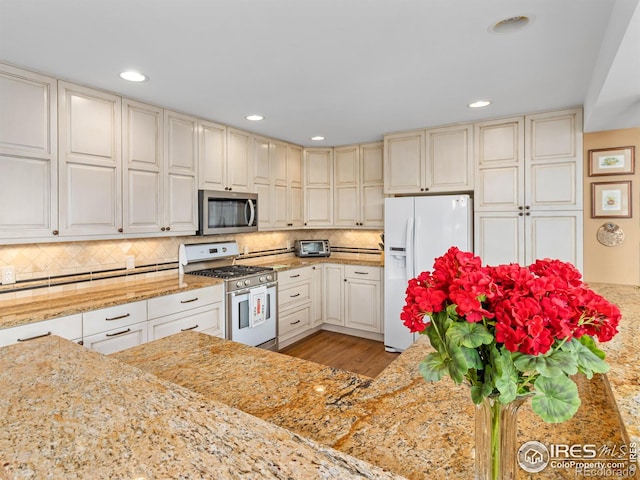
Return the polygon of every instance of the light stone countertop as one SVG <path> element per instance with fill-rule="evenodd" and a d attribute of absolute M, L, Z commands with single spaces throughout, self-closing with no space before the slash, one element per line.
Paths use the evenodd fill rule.
<path fill-rule="evenodd" d="M 209 400 L 198 394 L 118 361 L 91 351 L 59 337 L 50 336 L 0 349 L 0 478 L 5 479 L 158 479 L 252 479 L 398 479 L 402 478 L 223 404 Z M 260 374 L 247 368 L 243 375 Z"/>

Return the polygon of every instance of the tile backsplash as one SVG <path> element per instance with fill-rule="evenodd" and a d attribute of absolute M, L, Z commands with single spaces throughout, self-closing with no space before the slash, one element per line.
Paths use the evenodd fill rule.
<path fill-rule="evenodd" d="M 230 236 L 195 237 L 197 236 L 129 239 L 5 245 L 0 245 L 0 267 L 10 265 L 15 267 L 17 281 L 31 280 L 83 273 L 90 273 L 125 268 L 127 256 L 134 255 L 136 267 L 159 265 L 178 261 L 178 248 L 181 243 L 197 243 L 223 241 L 235 239 L 238 243 L 241 252 L 247 250 L 251 253 L 292 246 L 295 239 L 329 239 L 332 246 L 378 249 L 380 230 L 298 230 L 290 231 L 260 232 Z"/>

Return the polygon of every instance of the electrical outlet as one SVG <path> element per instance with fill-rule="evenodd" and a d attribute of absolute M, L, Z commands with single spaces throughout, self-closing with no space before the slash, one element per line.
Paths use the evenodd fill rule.
<path fill-rule="evenodd" d="M 291 241 L 289 240 L 286 241 L 286 246 L 287 250 L 291 249 Z"/>
<path fill-rule="evenodd" d="M 244 245 L 244 255 L 248 255 L 250 252 L 249 247 L 248 245 Z"/>
<path fill-rule="evenodd" d="M 8 284 L 14 284 L 16 281 L 15 273 L 15 269 L 14 266 L 3 266 L 2 269 L 2 283 L 3 285 Z"/>
<path fill-rule="evenodd" d="M 129 270 L 135 269 L 135 256 L 131 255 L 128 255 L 125 257 L 126 261 L 126 269 Z"/>

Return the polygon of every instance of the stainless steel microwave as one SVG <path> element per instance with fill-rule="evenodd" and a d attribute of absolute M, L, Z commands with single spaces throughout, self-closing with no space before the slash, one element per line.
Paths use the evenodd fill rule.
<path fill-rule="evenodd" d="M 258 195 L 253 193 L 203 190 L 199 190 L 198 195 L 199 207 L 198 218 L 198 235 L 208 235 L 253 232 L 258 230 Z"/>

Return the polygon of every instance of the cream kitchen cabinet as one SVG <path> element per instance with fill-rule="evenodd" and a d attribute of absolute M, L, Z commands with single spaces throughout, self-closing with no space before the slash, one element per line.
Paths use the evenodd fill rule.
<path fill-rule="evenodd" d="M 329 264 L 324 264 L 324 301 L 323 305 L 324 313 L 324 323 L 332 325 L 345 326 L 344 313 L 344 266 L 340 264 Z"/>
<path fill-rule="evenodd" d="M 224 285 L 216 285 L 207 287 L 154 298 L 148 300 L 148 337 L 149 341 L 155 340 L 170 335 L 184 331 L 194 330 L 225 339 L 226 326 L 224 322 L 225 315 L 224 302 Z"/>
<path fill-rule="evenodd" d="M 170 111 L 164 109 L 164 163 L 165 167 L 164 184 L 165 226 L 161 227 L 161 231 L 171 232 L 171 234 L 194 234 L 197 229 L 197 177 L 198 127 L 196 118 Z"/>
<path fill-rule="evenodd" d="M 75 314 L 67 316 L 41 321 L 19 326 L 4 329 L 0 329 L 0 347 L 36 339 L 45 336 L 54 335 L 77 342 L 82 340 L 82 314 Z"/>
<path fill-rule="evenodd" d="M 117 234 L 122 232 L 121 151 L 121 97 L 65 82 L 58 81 L 58 104 L 59 126 L 58 134 L 59 156 L 59 230 L 61 236 L 78 235 L 100 235 Z"/>
<path fill-rule="evenodd" d="M 324 269 L 322 265 L 318 264 L 311 267 L 311 275 L 312 279 L 311 284 L 311 326 L 316 327 L 322 324 L 324 316 L 323 315 L 324 310 L 323 307 L 323 303 Z"/>
<path fill-rule="evenodd" d="M 383 147 L 382 143 L 366 144 L 335 148 L 334 159 L 334 206 L 334 225 L 354 228 L 363 227 L 382 227 L 384 223 L 383 215 L 384 205 Z"/>
<path fill-rule="evenodd" d="M 226 126 L 202 120 L 198 120 L 198 140 L 199 144 L 198 153 L 198 188 L 206 190 L 227 190 L 227 130 Z"/>
<path fill-rule="evenodd" d="M 109 354 L 139 345 L 147 342 L 147 301 L 139 301 L 82 313 L 83 343 L 85 347 L 103 354 Z"/>
<path fill-rule="evenodd" d="M 164 114 L 161 108 L 129 100 L 122 99 L 122 145 L 123 167 L 123 227 L 124 233 L 159 233 L 166 228 L 165 214 L 164 177 L 165 173 L 164 158 Z"/>
<path fill-rule="evenodd" d="M 278 340 L 279 348 L 286 346 L 309 334 L 309 330 L 312 326 L 313 296 L 313 272 L 312 267 L 308 266 L 288 270 L 280 272 L 278 276 Z"/>
<path fill-rule="evenodd" d="M 253 171 L 253 165 L 251 147 L 251 134 L 247 132 L 229 127 L 227 129 L 227 154 L 224 172 L 224 182 L 222 186 L 224 190 L 243 192 L 253 192 L 253 187 L 251 180 L 251 175 Z"/>
<path fill-rule="evenodd" d="M 5 113 L 0 116 L 0 181 L 0 238 L 23 241 L 33 238 L 48 238 L 58 233 L 58 187 L 57 110 L 57 83 L 55 79 L 6 65 L 0 64 L 0 112 Z"/>
<path fill-rule="evenodd" d="M 377 333 L 382 333 L 382 304 L 381 269 L 377 267 L 344 265 L 344 284 L 345 288 L 344 299 L 344 323 L 345 327 Z"/>
<path fill-rule="evenodd" d="M 299 228 L 303 226 L 303 215 L 302 172 L 303 168 L 302 159 L 302 148 L 281 142 L 274 142 L 272 181 L 273 187 L 273 222 L 274 228 L 283 229 Z"/>
<path fill-rule="evenodd" d="M 485 263 L 494 264 L 515 262 L 529 264 L 540 258 L 555 258 L 573 263 L 577 268 L 582 269 L 582 223 L 582 113 L 580 109 L 570 109 L 480 123 L 476 124 L 476 156 L 478 160 L 476 168 L 475 215 L 475 249 Z"/>
<path fill-rule="evenodd" d="M 272 166 L 276 162 L 272 159 L 274 150 L 272 140 L 268 138 L 257 135 L 253 135 L 252 139 L 253 151 L 253 160 L 254 172 L 253 181 L 254 189 L 257 194 L 259 199 L 258 206 L 258 224 L 259 230 L 265 230 L 274 228 L 274 209 L 273 200 L 274 196 L 272 180 L 271 176 Z"/>
<path fill-rule="evenodd" d="M 304 227 L 333 227 L 333 149 L 329 148 L 310 148 L 304 150 L 304 196 L 305 202 Z"/>
<path fill-rule="evenodd" d="M 473 125 L 459 125 L 386 135 L 384 141 L 384 194 L 406 194 L 463 192 L 473 190 Z"/>

